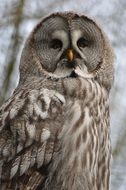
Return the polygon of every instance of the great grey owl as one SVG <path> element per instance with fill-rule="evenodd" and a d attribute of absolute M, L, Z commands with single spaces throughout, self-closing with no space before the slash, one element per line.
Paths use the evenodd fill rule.
<path fill-rule="evenodd" d="M 109 41 L 104 33 L 95 21 L 84 15 L 80 15 L 72 12 L 66 12 L 64 13 L 55 13 L 48 16 L 41 21 L 34 29 L 26 41 L 21 58 L 20 67 L 20 80 L 18 85 L 12 96 L 5 102 L 1 108 L 0 119 L 0 181 L 2 190 L 96 190 L 109 190 L 110 178 L 111 152 L 109 121 L 109 93 L 113 82 L 114 68 L 113 62 L 114 58 L 113 52 Z"/>

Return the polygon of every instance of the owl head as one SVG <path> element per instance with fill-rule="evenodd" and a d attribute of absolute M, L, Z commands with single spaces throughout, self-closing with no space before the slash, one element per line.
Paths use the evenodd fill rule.
<path fill-rule="evenodd" d="M 21 83 L 27 80 L 30 76 L 43 77 L 48 77 L 61 79 L 64 78 L 75 78 L 79 77 L 88 78 L 92 78 L 98 81 L 100 84 L 105 86 L 105 88 L 110 89 L 113 79 L 113 58 L 114 58 L 112 49 L 108 39 L 104 33 L 95 21 L 84 15 L 80 15 L 72 12 L 67 12 L 63 13 L 55 13 L 50 15 L 46 17 L 35 27 L 30 35 L 27 40 L 22 53 L 20 67 L 20 81 Z"/>

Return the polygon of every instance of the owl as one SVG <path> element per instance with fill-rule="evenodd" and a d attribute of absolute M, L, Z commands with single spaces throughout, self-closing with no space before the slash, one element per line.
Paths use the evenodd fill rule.
<path fill-rule="evenodd" d="M 0 182 L 1 190 L 95 190 L 110 190 L 110 184 L 111 153 L 110 132 L 109 99 L 110 90 L 113 83 L 114 69 L 114 54 L 108 39 L 102 30 L 96 22 L 85 15 L 81 15 L 73 12 L 56 12 L 42 19 L 33 30 L 26 41 L 21 57 L 19 71 L 20 69 L 20 78 L 19 83 L 13 94 L 2 106 L 0 110 Z"/>

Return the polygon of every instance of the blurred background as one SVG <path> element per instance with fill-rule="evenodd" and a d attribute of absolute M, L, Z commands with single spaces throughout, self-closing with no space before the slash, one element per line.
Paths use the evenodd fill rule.
<path fill-rule="evenodd" d="M 116 58 L 115 63 L 115 81 L 114 86 L 111 92 L 110 102 L 111 104 L 111 132 L 113 151 L 112 181 L 112 190 L 126 190 L 126 110 L 126 44 L 126 0 L 86 0 L 48 0 L 44 1 L 40 0 L 0 0 L 0 106 L 2 102 L 10 96 L 18 83 L 19 77 L 19 71 L 18 71 L 20 59 L 21 52 L 25 41 L 27 37 L 37 22 L 39 22 L 42 17 L 52 12 L 57 11 L 66 11 L 71 10 L 75 11 L 89 15 L 97 20 L 103 28 L 109 37 L 112 43 L 113 47 L 115 51 Z"/>

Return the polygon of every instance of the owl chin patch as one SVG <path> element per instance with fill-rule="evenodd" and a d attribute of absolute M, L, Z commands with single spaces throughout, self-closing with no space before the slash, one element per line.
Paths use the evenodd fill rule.
<path fill-rule="evenodd" d="M 74 72 L 76 71 L 73 70 L 70 75 L 71 78 L 77 78 L 78 76 L 78 74 Z"/>

